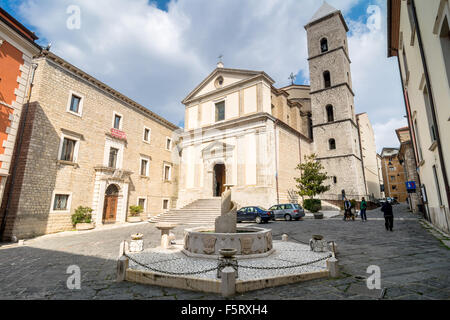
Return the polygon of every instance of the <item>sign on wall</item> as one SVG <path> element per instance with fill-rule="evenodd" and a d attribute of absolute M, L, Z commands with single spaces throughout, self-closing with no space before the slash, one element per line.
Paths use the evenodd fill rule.
<path fill-rule="evenodd" d="M 415 181 L 407 181 L 406 184 L 406 188 L 408 191 L 411 190 L 415 191 L 416 189 L 416 185 Z"/>
<path fill-rule="evenodd" d="M 111 135 L 116 138 L 123 140 L 124 140 L 128 139 L 126 137 L 126 133 L 120 130 L 113 128 L 111 128 Z"/>

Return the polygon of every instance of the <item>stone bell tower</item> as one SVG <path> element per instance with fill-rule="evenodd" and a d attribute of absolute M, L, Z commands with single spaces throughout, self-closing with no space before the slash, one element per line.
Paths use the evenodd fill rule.
<path fill-rule="evenodd" d="M 341 12 L 325 2 L 305 27 L 307 32 L 310 79 L 310 91 L 312 115 L 314 150 L 330 178 L 325 183 L 330 185 L 330 190 L 320 197 L 325 200 L 340 200 L 343 189 L 347 197 L 357 199 L 367 194 L 363 168 L 363 160 L 361 156 L 361 145 L 359 131 L 354 110 L 354 95 L 352 86 L 347 36 L 348 28 Z"/>

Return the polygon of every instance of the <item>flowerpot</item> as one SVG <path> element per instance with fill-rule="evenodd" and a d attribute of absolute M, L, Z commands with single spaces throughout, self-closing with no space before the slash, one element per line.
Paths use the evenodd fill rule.
<path fill-rule="evenodd" d="M 138 222 L 142 222 L 142 218 L 139 216 L 130 216 L 127 218 L 127 222 L 134 223 Z"/>
<path fill-rule="evenodd" d="M 94 229 L 94 224 L 92 223 L 77 223 L 76 226 L 76 230 L 79 231 L 89 230 Z"/>
<path fill-rule="evenodd" d="M 314 214 L 314 218 L 317 219 L 323 219 L 323 213 L 312 213 Z"/>

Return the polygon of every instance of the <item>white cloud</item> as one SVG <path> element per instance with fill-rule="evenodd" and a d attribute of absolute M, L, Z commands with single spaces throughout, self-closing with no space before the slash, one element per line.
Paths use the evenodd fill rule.
<path fill-rule="evenodd" d="M 291 72 L 308 75 L 305 25 L 323 2 L 315 0 L 185 0 L 171 1 L 166 12 L 160 10 L 146 0 L 24 0 L 20 10 L 23 18 L 36 27 L 38 34 L 52 42 L 52 51 L 126 95 L 178 125 L 184 119 L 184 108 L 180 101 L 206 76 L 214 69 L 219 54 L 223 54 L 226 67 L 260 70 L 264 70 L 277 81 L 276 85 L 280 87 L 289 83 L 288 77 Z M 395 59 L 386 59 L 385 3 L 378 0 L 381 10 L 372 5 L 364 17 L 357 21 L 347 21 L 350 28 L 349 40 L 353 85 L 356 96 L 355 104 L 357 112 L 368 112 L 373 124 L 380 124 L 402 115 L 403 107 Z M 81 30 L 66 29 L 67 7 L 74 4 L 81 8 Z M 346 13 L 362 0 L 330 0 L 329 3 Z M 382 141 L 376 129 L 377 145 Z"/>
<path fill-rule="evenodd" d="M 398 118 L 393 118 L 383 123 L 382 122 L 373 124 L 373 128 L 376 134 L 377 144 L 377 152 L 380 153 L 383 147 L 399 147 L 400 143 L 395 132 L 396 129 L 407 126 L 407 119 L 402 117 Z"/>

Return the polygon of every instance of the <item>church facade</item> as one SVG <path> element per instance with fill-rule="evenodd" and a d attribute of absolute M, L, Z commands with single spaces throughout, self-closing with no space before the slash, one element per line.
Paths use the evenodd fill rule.
<path fill-rule="evenodd" d="M 330 190 L 319 197 L 325 200 L 341 200 L 343 194 L 350 198 L 358 199 L 369 196 L 366 183 L 359 125 L 355 114 L 347 36 L 348 28 L 340 11 L 325 3 L 305 27 L 307 32 L 310 74 L 310 86 L 292 85 L 282 88 L 275 88 L 273 79 L 263 71 L 258 71 L 224 68 L 222 63 L 191 92 L 182 102 L 186 106 L 185 127 L 179 147 L 181 156 L 178 207 L 183 206 L 195 200 L 219 196 L 228 186 L 232 191 L 232 198 L 239 206 L 258 205 L 268 207 L 277 203 L 297 201 L 295 179 L 301 173 L 295 169 L 304 159 L 305 155 L 316 153 L 329 177 Z"/>

